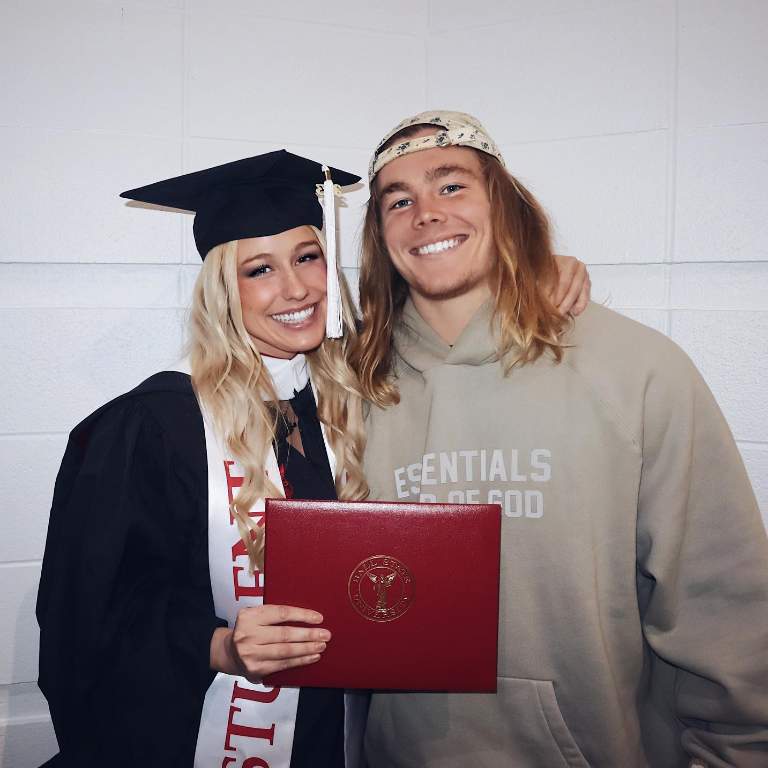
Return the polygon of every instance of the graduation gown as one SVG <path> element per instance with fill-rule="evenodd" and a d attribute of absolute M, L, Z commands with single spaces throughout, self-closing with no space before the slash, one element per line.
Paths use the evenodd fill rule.
<path fill-rule="evenodd" d="M 48 700 L 60 750 L 50 766 L 192 766 L 204 696 L 215 675 L 209 666 L 210 640 L 214 629 L 227 624 L 215 615 L 209 572 L 207 468 L 203 420 L 188 374 L 163 371 L 98 410 L 73 429 L 56 483 L 37 603 L 37 616 L 41 631 L 39 685 Z M 343 732 L 343 704 L 339 715 L 339 693 L 301 691 L 291 767 L 303 766 L 313 734 Z M 329 749 L 329 765 L 338 765 L 335 736 L 330 747 L 317 749 L 312 765 L 320 765 Z"/>

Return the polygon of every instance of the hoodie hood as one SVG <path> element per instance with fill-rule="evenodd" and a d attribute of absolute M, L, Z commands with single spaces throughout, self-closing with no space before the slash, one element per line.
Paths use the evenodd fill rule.
<path fill-rule="evenodd" d="M 400 322 L 396 326 L 394 333 L 394 345 L 398 358 L 414 370 L 423 373 L 439 365 L 457 365 L 482 366 L 497 359 L 495 335 L 492 331 L 493 321 L 493 306 L 490 297 L 475 313 L 453 346 L 444 341 L 421 316 L 409 296 L 404 305 Z"/>

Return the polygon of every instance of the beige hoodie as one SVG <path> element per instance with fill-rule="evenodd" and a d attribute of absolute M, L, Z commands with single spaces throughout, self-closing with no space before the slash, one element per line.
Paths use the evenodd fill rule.
<path fill-rule="evenodd" d="M 694 757 L 711 766 L 768 766 L 768 542 L 744 468 L 728 428 L 707 387 L 686 356 L 664 336 L 599 306 L 591 305 L 569 334 L 563 363 L 542 359 L 504 376 L 495 358 L 488 305 L 479 311 L 452 349 L 437 336 L 408 302 L 397 332 L 395 369 L 402 398 L 399 405 L 370 413 L 366 469 L 375 499 L 499 502 L 503 509 L 498 694 L 375 694 L 365 743 L 372 768 L 439 768 L 600 766 L 617 768 L 685 766 Z M 455 578 L 472 580 L 472 562 L 458 563 Z"/>

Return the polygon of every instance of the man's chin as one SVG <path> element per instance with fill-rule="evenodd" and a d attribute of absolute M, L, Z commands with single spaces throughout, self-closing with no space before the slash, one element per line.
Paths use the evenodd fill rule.
<path fill-rule="evenodd" d="M 425 300 L 436 302 L 447 301 L 460 297 L 474 291 L 478 287 L 479 282 L 475 280 L 465 280 L 458 283 L 435 285 L 434 283 L 427 285 L 419 283 L 415 283 L 409 286 L 411 293 L 415 293 Z"/>

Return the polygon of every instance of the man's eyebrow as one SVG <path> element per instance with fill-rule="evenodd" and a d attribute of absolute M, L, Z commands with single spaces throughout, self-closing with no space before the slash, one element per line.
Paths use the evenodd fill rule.
<path fill-rule="evenodd" d="M 430 182 L 455 174 L 463 174 L 474 178 L 478 178 L 478 174 L 471 169 L 465 166 L 457 164 L 446 164 L 430 169 L 425 172 L 425 181 Z M 411 188 L 406 182 L 400 181 L 393 181 L 380 191 L 380 195 L 382 198 L 389 194 L 397 192 L 410 192 Z"/>
<path fill-rule="evenodd" d="M 455 164 L 446 164 L 428 170 L 425 174 L 425 179 L 429 182 L 449 176 L 457 173 L 467 175 L 478 178 L 478 174 L 466 166 Z"/>
<path fill-rule="evenodd" d="M 406 192 L 410 191 L 409 185 L 404 182 L 400 181 L 394 181 L 389 184 L 381 190 L 379 194 L 382 198 L 390 194 L 397 192 Z"/>

